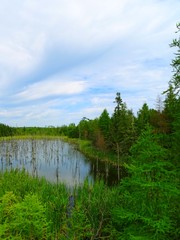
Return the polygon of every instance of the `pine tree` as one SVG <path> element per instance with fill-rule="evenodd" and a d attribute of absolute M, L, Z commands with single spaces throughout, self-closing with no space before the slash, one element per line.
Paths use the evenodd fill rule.
<path fill-rule="evenodd" d="M 108 112 L 105 108 L 99 118 L 99 125 L 100 129 L 102 132 L 106 140 L 108 140 L 109 136 L 110 132 L 109 134 L 110 122 L 110 117 Z"/>
<path fill-rule="evenodd" d="M 176 170 L 172 164 L 168 160 L 167 150 L 162 147 L 159 143 L 159 136 L 153 133 L 153 130 L 149 127 L 148 127 L 141 135 L 136 143 L 131 149 L 131 165 L 127 166 L 129 171 L 130 177 L 123 180 L 120 186 L 120 197 L 119 206 L 113 210 L 113 214 L 114 222 L 121 233 L 121 239 L 141 239 L 145 240 L 154 239 L 160 240 L 171 239 L 178 239 L 179 232 L 180 230 L 178 226 L 178 196 L 180 192 L 177 186 L 178 179 L 176 174 Z"/>
<path fill-rule="evenodd" d="M 174 91 L 175 94 L 178 95 L 179 95 L 180 91 L 180 35 L 178 38 L 174 39 L 172 43 L 170 45 L 171 47 L 175 47 L 177 48 L 177 52 L 175 53 L 175 57 L 172 61 L 172 62 L 171 66 L 173 67 L 173 71 L 174 73 L 172 78 L 170 82 L 170 84 L 172 84 Z M 177 26 L 177 33 L 179 33 L 180 31 L 180 23 L 178 23 Z"/>
<path fill-rule="evenodd" d="M 170 148 L 170 156 L 171 161 L 175 164 L 177 168 L 179 167 L 180 151 L 179 145 L 180 139 L 180 35 L 178 38 L 174 39 L 170 46 L 173 47 L 177 48 L 177 52 L 175 53 L 175 57 L 172 61 L 171 65 L 174 73 L 172 78 L 170 82 L 169 83 L 169 87 L 166 92 L 165 90 L 166 95 L 165 104 L 165 114 L 167 115 L 169 127 L 170 129 L 169 144 Z M 177 25 L 177 33 L 179 33 L 180 31 L 180 23 L 178 24 Z"/>
<path fill-rule="evenodd" d="M 138 135 L 144 130 L 146 126 L 150 121 L 150 111 L 148 106 L 147 103 L 144 103 L 142 107 L 138 112 L 137 115 L 136 124 Z"/>
<path fill-rule="evenodd" d="M 111 124 L 110 128 L 111 134 L 111 139 L 113 146 L 116 151 L 118 159 L 123 155 L 127 155 L 130 147 L 132 143 L 134 140 L 134 117 L 132 111 L 128 110 L 125 102 L 123 102 L 119 92 L 117 92 L 115 100 L 116 106 L 114 110 L 114 112 L 111 119 Z"/>

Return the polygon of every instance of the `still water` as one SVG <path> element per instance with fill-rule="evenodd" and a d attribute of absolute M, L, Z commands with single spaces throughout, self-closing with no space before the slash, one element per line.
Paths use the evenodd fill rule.
<path fill-rule="evenodd" d="M 39 177 L 44 177 L 49 181 L 58 183 L 60 182 L 64 183 L 69 187 L 82 184 L 86 178 L 88 181 L 93 182 L 98 178 L 102 178 L 108 185 L 112 185 L 112 184 L 117 182 L 118 180 L 117 168 L 113 166 L 108 163 L 103 163 L 98 160 L 93 161 L 87 158 L 74 147 L 74 146 L 60 140 L 49 140 L 45 139 L 37 140 L 33 139 L 25 140 L 6 140 L 0 141 L 0 170 L 3 171 L 16 168 L 20 169 L 25 168 L 32 176 Z"/>

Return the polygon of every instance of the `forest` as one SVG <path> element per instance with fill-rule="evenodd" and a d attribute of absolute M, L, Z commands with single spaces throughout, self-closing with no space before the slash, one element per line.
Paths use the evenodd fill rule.
<path fill-rule="evenodd" d="M 67 141 L 77 144 L 78 148 L 88 156 L 111 162 L 118 167 L 124 166 L 129 174 L 119 181 L 116 185 L 109 187 L 100 180 L 91 185 L 85 181 L 83 186 L 73 189 L 73 199 L 63 184 L 58 185 L 50 183 L 44 179 L 37 179 L 22 171 L 14 170 L 0 173 L 0 239 L 111 239 L 134 240 L 147 240 L 152 239 L 161 240 L 176 240 L 180 239 L 179 215 L 180 211 L 179 202 L 179 170 L 180 150 L 179 146 L 180 140 L 180 42 L 179 35 L 170 45 L 175 51 L 174 58 L 171 63 L 173 75 L 169 82 L 168 89 L 164 89 L 163 96 L 164 100 L 159 96 L 155 101 L 155 109 L 149 108 L 148 103 L 144 103 L 135 116 L 131 109 L 128 109 L 121 96 L 121 92 L 117 92 L 114 101 L 115 107 L 112 115 L 105 109 L 98 118 L 90 119 L 83 117 L 77 125 L 73 123 L 57 127 L 52 126 L 44 127 L 11 127 L 3 123 L 0 124 L 0 139 L 29 136 L 38 137 L 48 136 L 53 137 L 61 137 Z M 177 24 L 177 35 L 180 30 L 180 24 Z"/>

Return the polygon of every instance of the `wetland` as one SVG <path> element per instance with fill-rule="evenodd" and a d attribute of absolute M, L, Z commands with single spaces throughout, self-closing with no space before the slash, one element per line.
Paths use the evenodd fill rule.
<path fill-rule="evenodd" d="M 49 181 L 55 183 L 64 183 L 66 186 L 71 187 L 77 185 L 82 185 L 85 179 L 93 183 L 97 179 L 102 179 L 106 184 L 111 185 L 117 183 L 118 179 L 117 167 L 109 163 L 100 161 L 98 158 L 93 160 L 87 157 L 77 150 L 76 146 L 63 141 L 59 139 L 30 139 L 22 139 L 0 140 L 0 169 L 2 172 L 7 170 L 14 169 L 24 169 L 31 175 L 35 177 L 45 177 Z"/>

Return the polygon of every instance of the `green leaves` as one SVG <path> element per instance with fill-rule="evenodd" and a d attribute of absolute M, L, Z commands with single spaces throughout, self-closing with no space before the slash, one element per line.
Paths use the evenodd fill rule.
<path fill-rule="evenodd" d="M 119 160 L 120 155 L 127 155 L 130 147 L 132 144 L 134 140 L 135 135 L 134 122 L 134 117 L 132 111 L 127 110 L 126 104 L 122 101 L 119 91 L 116 95 L 115 101 L 116 105 L 114 111 L 114 112 L 111 118 L 110 132 L 111 132 L 110 138 L 111 140 L 111 144 L 116 152 L 118 160 Z"/>
<path fill-rule="evenodd" d="M 175 57 L 172 61 L 173 72 L 174 72 L 172 79 L 170 83 L 172 84 L 173 88 L 175 94 L 178 95 L 180 91 L 180 35 L 178 38 L 174 39 L 172 43 L 170 45 L 171 47 L 175 47 L 177 48 L 177 52 L 175 53 Z M 177 26 L 177 33 L 179 33 L 180 29 L 180 23 L 178 23 Z"/>
<path fill-rule="evenodd" d="M 0 137 L 11 136 L 13 135 L 13 128 L 10 127 L 10 126 L 0 123 Z"/>
<path fill-rule="evenodd" d="M 25 197 L 22 201 L 18 201 L 16 196 L 12 192 L 8 192 L 1 198 L 0 207 L 1 224 L 0 231 L 0 239 L 9 239 L 10 237 L 15 240 L 18 236 L 18 239 L 39 239 L 48 238 L 50 222 L 47 221 L 45 214 L 45 208 L 39 200 L 37 195 L 33 195 L 29 194 L 25 196 Z"/>
<path fill-rule="evenodd" d="M 171 239 L 172 235 L 171 232 L 176 232 L 175 230 L 177 226 L 177 220 L 174 216 L 178 209 L 176 204 L 179 193 L 176 180 L 176 171 L 173 165 L 167 160 L 168 152 L 159 143 L 159 136 L 153 132 L 152 128 L 148 127 L 141 135 L 131 149 L 131 163 L 128 167 L 130 177 L 123 179 L 120 189 L 120 202 L 119 207 L 116 207 L 112 212 L 113 218 L 119 229 L 122 229 L 122 236 L 127 236 L 128 233 L 130 239 Z M 173 239 L 176 239 L 177 235 L 175 234 Z M 135 230 L 139 228 L 139 233 Z"/>
<path fill-rule="evenodd" d="M 77 188 L 72 196 L 74 197 L 74 203 L 69 213 L 69 192 L 63 185 L 51 184 L 44 180 L 36 179 L 33 178 L 24 172 L 15 170 L 10 172 L 0 173 L 0 184 L 2 188 L 0 188 L 0 239 L 16 239 L 20 240 L 37 239 L 100 239 L 118 239 L 119 234 L 112 223 L 111 210 L 118 202 L 118 191 L 114 188 L 109 188 L 102 183 L 104 182 L 97 182 L 93 185 L 90 185 L 87 180 L 83 186 Z"/>

